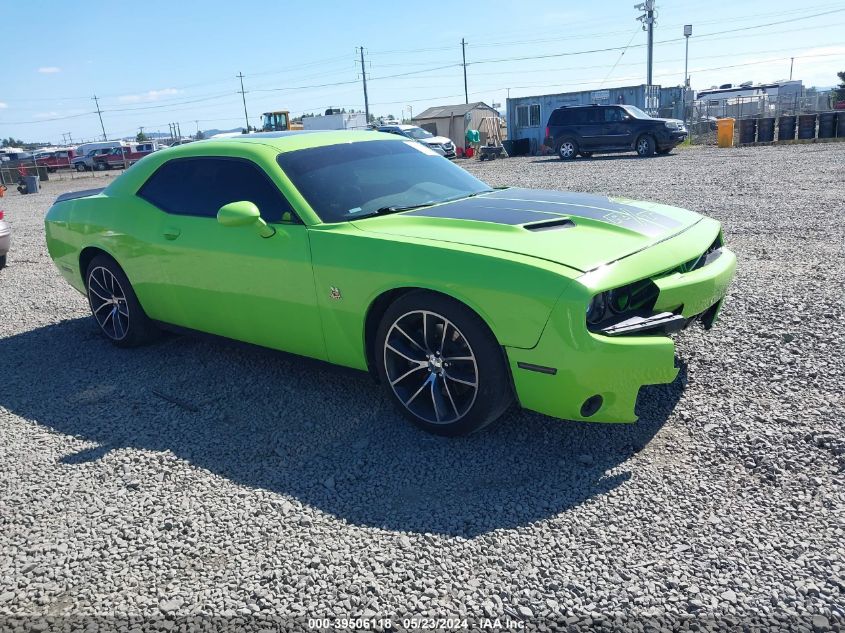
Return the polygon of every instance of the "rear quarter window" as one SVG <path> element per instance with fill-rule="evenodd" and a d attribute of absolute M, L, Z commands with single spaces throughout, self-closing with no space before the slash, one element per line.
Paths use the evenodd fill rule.
<path fill-rule="evenodd" d="M 137 192 L 138 196 L 165 212 L 173 214 L 215 218 L 220 208 L 228 203 L 247 200 L 254 203 L 258 208 L 263 219 L 267 222 L 297 221 L 291 205 L 261 168 L 248 159 L 224 157 L 195 157 L 173 159 L 160 166 Z"/>

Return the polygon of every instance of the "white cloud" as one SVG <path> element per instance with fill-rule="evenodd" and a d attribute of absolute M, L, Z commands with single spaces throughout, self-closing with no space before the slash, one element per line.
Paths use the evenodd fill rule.
<path fill-rule="evenodd" d="M 0 102 L 0 109 L 3 109 L 8 108 L 8 104 L 4 103 L 5 102 Z"/>
<path fill-rule="evenodd" d="M 44 74 L 53 74 L 61 72 L 61 68 L 54 66 L 47 66 L 43 67 L 38 67 L 37 72 Z"/>
<path fill-rule="evenodd" d="M 144 93 L 118 96 L 118 101 L 125 103 L 132 103 L 156 101 L 162 97 L 179 94 L 182 91 L 172 88 L 164 88 L 166 89 L 154 90 L 150 90 Z"/>

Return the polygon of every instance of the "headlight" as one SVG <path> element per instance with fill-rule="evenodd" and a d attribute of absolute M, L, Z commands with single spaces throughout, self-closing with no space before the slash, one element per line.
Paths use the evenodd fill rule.
<path fill-rule="evenodd" d="M 588 306 L 586 315 L 587 323 L 593 325 L 598 323 L 603 320 L 606 310 L 607 303 L 606 300 L 606 293 L 601 293 L 594 296 Z"/>
<path fill-rule="evenodd" d="M 650 311 L 653 307 L 659 291 L 656 285 L 649 279 L 645 279 L 603 292 L 594 296 L 588 305 L 586 313 L 587 326 L 595 326 L 606 321 L 616 322 L 630 316 Z"/>
<path fill-rule="evenodd" d="M 623 313 L 631 307 L 631 289 L 628 285 L 624 287 L 615 289 L 606 294 L 608 295 L 607 303 L 611 311 L 616 314 Z"/>

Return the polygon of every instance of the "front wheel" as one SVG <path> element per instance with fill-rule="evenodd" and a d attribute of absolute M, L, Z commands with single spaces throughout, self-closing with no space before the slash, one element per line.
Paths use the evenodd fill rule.
<path fill-rule="evenodd" d="M 404 415 L 422 429 L 435 434 L 451 436 L 469 434 L 482 428 L 497 419 L 507 408 L 513 399 L 504 353 L 487 326 L 477 315 L 455 300 L 432 292 L 416 291 L 402 296 L 388 308 L 378 329 L 374 350 L 379 375 L 389 394 Z"/>
<path fill-rule="evenodd" d="M 100 329 L 113 344 L 119 347 L 135 347 L 149 342 L 157 338 L 158 330 L 143 310 L 126 275 L 115 261 L 106 255 L 98 255 L 92 260 L 87 269 L 85 278 L 87 294 L 91 311 Z"/>
<path fill-rule="evenodd" d="M 566 139 L 561 142 L 558 148 L 558 154 L 561 160 L 573 160 L 577 156 L 579 149 L 577 144 L 574 140 Z"/>
<path fill-rule="evenodd" d="M 94 169 L 97 171 L 104 171 L 108 168 L 106 164 L 102 162 L 97 162 L 99 163 L 95 163 L 95 165 Z"/>
<path fill-rule="evenodd" d="M 82 163 L 77 163 L 75 167 L 76 171 L 79 172 L 85 172 L 86 170 L 86 166 Z"/>
<path fill-rule="evenodd" d="M 635 148 L 639 157 L 648 157 L 653 155 L 655 151 L 655 144 L 653 139 L 650 136 L 644 135 L 637 140 Z"/>

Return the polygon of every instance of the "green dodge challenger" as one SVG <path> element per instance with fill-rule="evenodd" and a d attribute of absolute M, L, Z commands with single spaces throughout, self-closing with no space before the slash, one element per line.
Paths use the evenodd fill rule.
<path fill-rule="evenodd" d="M 47 246 L 62 275 L 87 298 L 100 329 L 116 345 L 129 348 L 152 340 L 163 326 L 196 330 L 372 372 L 406 416 L 427 431 L 450 435 L 469 433 L 497 419 L 515 399 L 522 407 L 564 419 L 633 423 L 638 392 L 643 385 L 671 382 L 677 375 L 671 334 L 699 320 L 708 329 L 715 321 L 737 264 L 734 254 L 724 246 L 719 222 L 682 209 L 645 202 L 584 194 L 514 188 L 494 189 L 418 142 L 387 134 L 360 131 L 266 133 L 183 145 L 147 156 L 104 189 L 63 194 L 46 216 Z"/>

